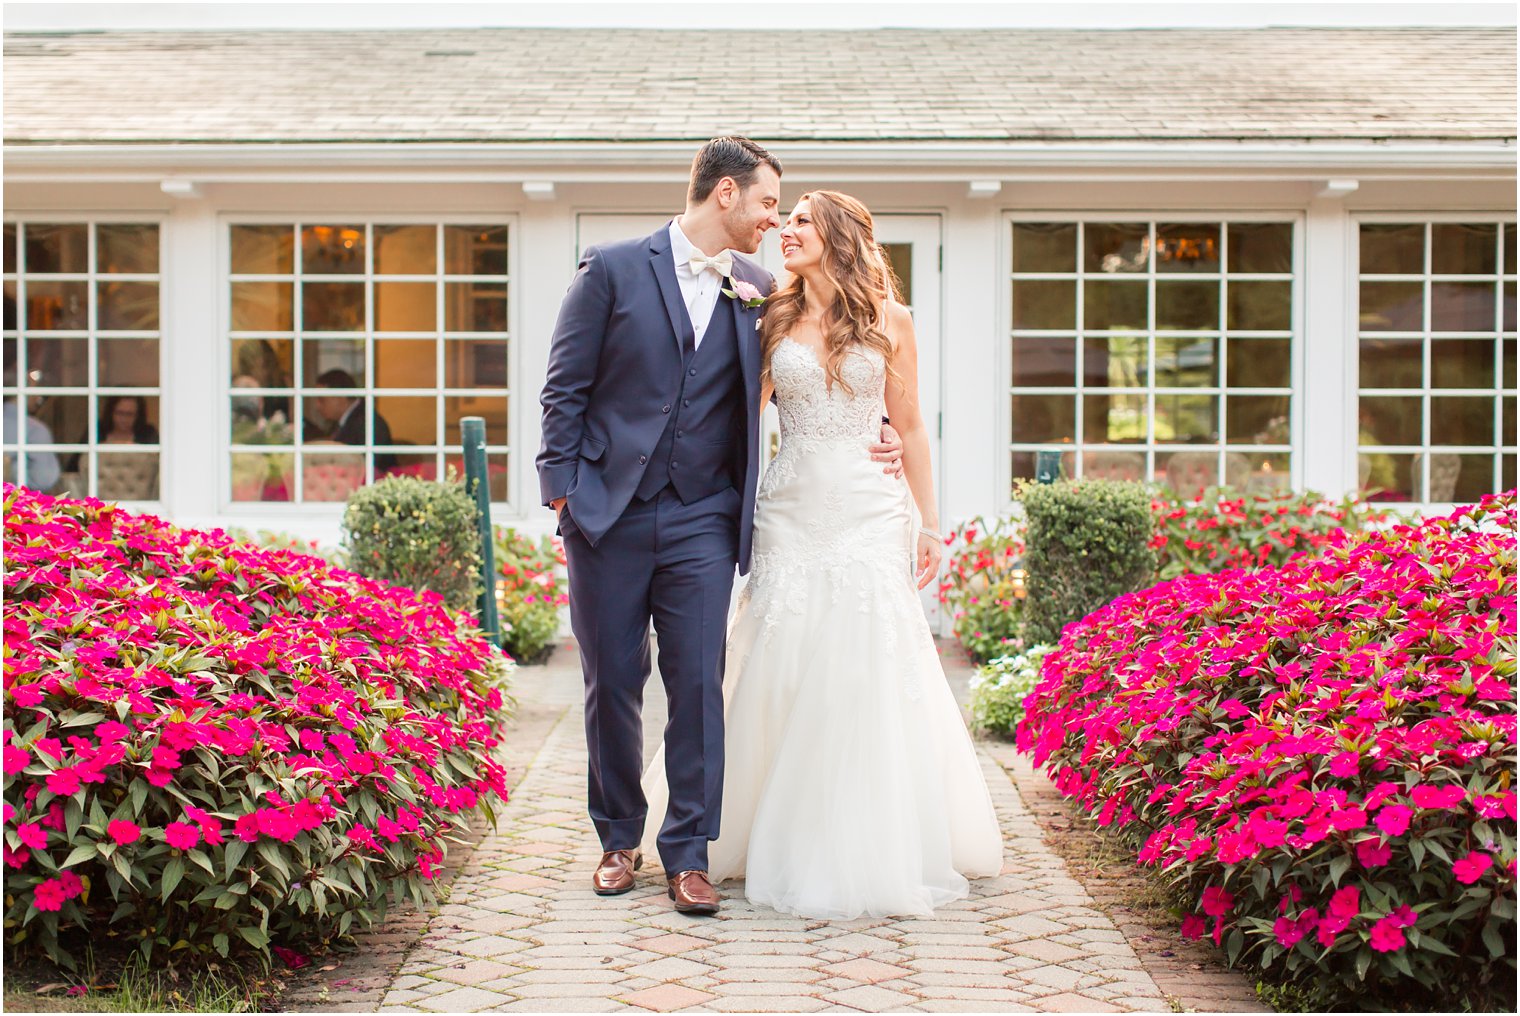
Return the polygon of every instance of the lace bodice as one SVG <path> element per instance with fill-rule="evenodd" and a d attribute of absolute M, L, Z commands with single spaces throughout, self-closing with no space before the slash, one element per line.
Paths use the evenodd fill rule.
<path fill-rule="evenodd" d="M 851 351 L 842 359 L 841 374 L 849 390 L 837 384 L 830 390 L 824 368 L 812 348 L 784 337 L 772 354 L 771 375 L 775 388 L 783 451 L 790 445 L 799 452 L 819 443 L 873 443 L 879 438 L 884 402 L 886 372 L 884 359 L 878 351 L 867 348 Z"/>

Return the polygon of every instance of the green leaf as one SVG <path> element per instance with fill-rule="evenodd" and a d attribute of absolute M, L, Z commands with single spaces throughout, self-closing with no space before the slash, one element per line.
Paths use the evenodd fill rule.
<path fill-rule="evenodd" d="M 1484 924 L 1482 931 L 1482 938 L 1492 957 L 1497 958 L 1502 957 L 1505 953 L 1505 944 L 1497 922 L 1490 920 Z"/>
<path fill-rule="evenodd" d="M 245 855 L 249 845 L 245 840 L 235 838 L 227 843 L 224 858 L 224 866 L 226 875 L 229 879 Z"/>
<path fill-rule="evenodd" d="M 137 817 L 142 815 L 149 788 L 145 780 L 137 779 L 131 784 L 130 795 L 133 816 Z"/>
<path fill-rule="evenodd" d="M 203 850 L 197 849 L 191 849 L 187 854 L 189 860 L 206 871 L 208 874 L 215 875 L 215 868 L 210 858 Z"/>
<path fill-rule="evenodd" d="M 278 848 L 273 843 L 261 840 L 256 845 L 256 850 L 260 857 L 264 859 L 266 863 L 281 875 L 288 884 L 291 877 L 289 869 Z"/>
<path fill-rule="evenodd" d="M 230 946 L 229 937 L 224 933 L 216 933 L 213 937 L 213 946 L 220 955 L 225 958 L 229 956 Z"/>
<path fill-rule="evenodd" d="M 1352 862 L 1352 856 L 1348 854 L 1341 854 L 1331 860 L 1328 869 L 1331 881 L 1335 886 L 1339 887 L 1341 879 L 1349 868 Z"/>
<path fill-rule="evenodd" d="M 183 877 L 185 868 L 184 859 L 179 856 L 174 856 L 166 863 L 163 871 L 162 880 L 161 900 L 167 901 L 171 893 Z"/>
<path fill-rule="evenodd" d="M 269 937 L 260 927 L 251 926 L 238 927 L 238 932 L 248 943 L 256 948 L 263 949 L 268 945 Z"/>
<path fill-rule="evenodd" d="M 66 868 L 87 859 L 93 859 L 98 853 L 96 844 L 92 842 L 78 845 L 68 854 L 61 867 Z"/>

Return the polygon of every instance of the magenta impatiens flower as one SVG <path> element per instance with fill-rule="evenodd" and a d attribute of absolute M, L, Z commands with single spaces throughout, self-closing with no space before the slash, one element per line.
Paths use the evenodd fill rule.
<path fill-rule="evenodd" d="M 64 767 L 51 772 L 46 779 L 46 785 L 50 791 L 61 796 L 68 796 L 73 794 L 79 789 L 80 781 L 78 773 L 72 768 Z"/>
<path fill-rule="evenodd" d="M 1400 805 L 1387 805 L 1377 812 L 1374 822 L 1379 830 L 1390 837 L 1401 835 L 1408 829 L 1413 813 L 1410 808 Z"/>
<path fill-rule="evenodd" d="M 137 841 L 140 836 L 141 831 L 138 825 L 128 820 L 119 819 L 108 822 L 107 833 L 117 845 L 126 845 Z"/>
<path fill-rule="evenodd" d="M 1389 952 L 1401 949 L 1405 946 L 1406 942 L 1405 932 L 1397 920 L 1391 917 L 1384 917 L 1373 924 L 1370 933 L 1370 945 L 1373 950 L 1381 952 Z"/>
<path fill-rule="evenodd" d="M 1206 933 L 1207 925 L 1203 917 L 1197 914 L 1189 914 L 1183 918 L 1181 926 L 1181 933 L 1184 938 L 1194 940 L 1201 938 Z"/>
<path fill-rule="evenodd" d="M 3 748 L 3 773 L 8 774 L 18 773 L 31 763 L 31 753 L 16 745 L 7 743 Z"/>
<path fill-rule="evenodd" d="M 1391 860 L 1392 852 L 1391 847 L 1374 838 L 1359 841 L 1356 848 L 1358 861 L 1365 868 L 1369 869 L 1384 866 Z"/>
<path fill-rule="evenodd" d="M 1204 914 L 1220 918 L 1229 912 L 1234 902 L 1234 896 L 1222 887 L 1211 886 L 1204 889 L 1201 897 L 1200 908 Z"/>
<path fill-rule="evenodd" d="M 1430 809 L 1444 809 L 1456 807 L 1466 799 L 1466 791 L 1462 787 L 1449 785 L 1440 787 L 1422 785 L 1414 788 L 1410 795 L 1415 807 Z"/>
<path fill-rule="evenodd" d="M 182 850 L 188 850 L 192 848 L 199 842 L 200 834 L 198 827 L 185 822 L 172 822 L 165 827 L 165 839 L 171 847 Z"/>
<path fill-rule="evenodd" d="M 47 833 L 38 823 L 23 823 L 17 826 L 17 835 L 23 844 L 33 849 L 39 850 L 45 848 L 47 843 Z"/>
<path fill-rule="evenodd" d="M 1493 865 L 1492 855 L 1482 851 L 1474 851 L 1453 863 L 1452 870 L 1454 875 L 1459 882 L 1470 885 L 1479 880 Z"/>
<path fill-rule="evenodd" d="M 68 898 L 61 883 L 56 879 L 50 879 L 35 885 L 33 901 L 37 910 L 45 912 L 54 912 L 59 911 Z"/>

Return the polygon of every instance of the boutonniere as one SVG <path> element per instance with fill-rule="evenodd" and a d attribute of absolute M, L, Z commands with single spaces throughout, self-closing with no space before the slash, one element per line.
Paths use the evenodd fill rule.
<path fill-rule="evenodd" d="M 745 308 L 753 310 L 762 306 L 767 299 L 754 285 L 736 278 L 732 278 L 732 289 L 725 288 L 720 291 L 725 295 L 742 302 Z"/>

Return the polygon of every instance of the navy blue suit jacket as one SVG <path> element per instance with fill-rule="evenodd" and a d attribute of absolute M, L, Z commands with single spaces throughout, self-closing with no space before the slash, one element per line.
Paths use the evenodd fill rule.
<path fill-rule="evenodd" d="M 593 546 L 612 527 L 631 501 L 669 418 L 661 409 L 676 398 L 682 382 L 682 348 L 692 329 L 676 277 L 667 224 L 648 237 L 587 248 L 563 302 L 551 343 L 546 381 L 542 393 L 542 447 L 536 459 L 543 505 L 564 496 L 576 526 Z M 720 294 L 713 314 L 734 314 L 746 404 L 743 461 L 738 564 L 742 575 L 749 570 L 753 512 L 759 463 L 760 309 L 747 309 L 740 301 Z M 736 255 L 732 275 L 768 295 L 775 286 L 770 274 L 753 261 Z"/>

